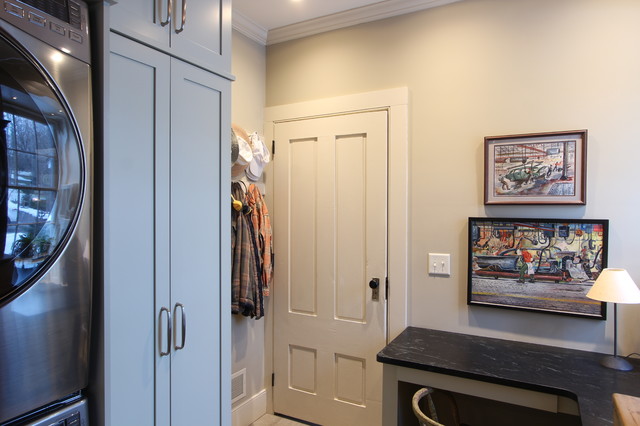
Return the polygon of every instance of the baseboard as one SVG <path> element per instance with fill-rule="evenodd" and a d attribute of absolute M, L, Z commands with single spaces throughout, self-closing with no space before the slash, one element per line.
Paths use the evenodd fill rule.
<path fill-rule="evenodd" d="M 254 422 L 266 413 L 267 403 L 267 394 L 266 390 L 262 390 L 262 391 L 241 403 L 232 410 L 232 426 L 247 426 Z"/>

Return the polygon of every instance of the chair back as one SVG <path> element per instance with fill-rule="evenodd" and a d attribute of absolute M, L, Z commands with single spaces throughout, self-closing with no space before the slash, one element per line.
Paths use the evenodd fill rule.
<path fill-rule="evenodd" d="M 438 422 L 438 418 L 431 394 L 433 393 L 433 389 L 428 386 L 417 391 L 412 398 L 412 407 L 414 413 L 420 422 L 420 426 L 446 426 Z M 423 412 L 419 404 L 422 399 L 426 399 L 428 415 Z"/>

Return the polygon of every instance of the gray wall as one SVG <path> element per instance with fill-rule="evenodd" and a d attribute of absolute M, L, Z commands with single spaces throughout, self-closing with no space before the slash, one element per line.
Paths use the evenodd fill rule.
<path fill-rule="evenodd" d="M 466 225 L 468 216 L 604 218 L 611 219 L 609 266 L 625 267 L 640 284 L 640 264 L 635 253 L 640 235 L 637 218 L 640 208 L 638 160 L 640 156 L 640 77 L 640 3 L 636 0 L 467 0 L 458 3 L 267 47 L 267 106 L 403 86 L 410 90 L 410 223 L 409 320 L 411 325 L 598 351 L 611 351 L 613 321 L 600 321 L 545 314 L 466 306 Z M 580 129 L 589 129 L 587 206 L 483 206 L 483 140 L 484 136 Z M 627 305 L 620 308 L 621 353 L 640 352 L 640 335 L 634 331 L 640 316 L 640 306 Z M 428 252 L 452 253 L 452 274 L 450 278 L 428 277 L 426 261 Z"/>
<path fill-rule="evenodd" d="M 262 134 L 265 98 L 265 47 L 254 42 L 238 32 L 234 31 L 233 36 L 232 72 L 237 79 L 232 85 L 232 122 L 236 123 L 249 132 L 256 131 Z M 252 319 L 237 315 L 232 316 L 232 373 L 246 367 L 247 371 L 246 378 L 247 382 L 246 386 L 247 396 L 236 403 L 236 406 L 254 396 L 265 389 L 265 332 L 269 319 L 268 315 L 259 320 Z"/>

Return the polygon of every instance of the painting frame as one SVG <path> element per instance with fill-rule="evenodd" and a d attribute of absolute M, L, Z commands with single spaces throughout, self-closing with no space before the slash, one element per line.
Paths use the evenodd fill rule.
<path fill-rule="evenodd" d="M 577 130 L 484 137 L 484 205 L 490 205 L 582 205 L 586 205 L 587 129 Z"/>
<path fill-rule="evenodd" d="M 474 305 L 573 316 L 601 320 L 606 320 L 606 303 L 586 298 L 586 294 L 601 271 L 607 267 L 609 228 L 609 221 L 605 219 L 547 219 L 470 217 L 468 221 L 468 272 L 467 305 Z"/>

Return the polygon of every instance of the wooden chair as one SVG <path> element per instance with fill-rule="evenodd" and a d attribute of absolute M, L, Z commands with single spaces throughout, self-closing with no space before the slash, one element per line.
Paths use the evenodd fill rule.
<path fill-rule="evenodd" d="M 441 413 L 440 417 L 447 420 L 447 426 L 467 426 L 460 423 L 458 409 L 456 402 L 452 395 L 448 392 L 444 391 L 434 391 L 434 388 L 426 387 L 417 391 L 412 398 L 412 405 L 413 411 L 419 421 L 421 426 L 445 426 L 439 419 L 436 409 L 433 396 L 436 396 Z M 420 406 L 420 402 L 424 399 L 426 400 L 426 408 L 428 415 L 423 412 Z"/>

